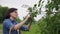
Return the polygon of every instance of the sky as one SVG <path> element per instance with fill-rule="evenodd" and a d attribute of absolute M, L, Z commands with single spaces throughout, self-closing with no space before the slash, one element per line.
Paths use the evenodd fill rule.
<path fill-rule="evenodd" d="M 0 5 L 4 6 L 2 7 L 6 6 L 10 8 L 17 8 L 18 10 L 18 15 L 21 20 L 23 20 L 23 17 L 27 15 L 28 14 L 27 9 L 26 7 L 21 7 L 24 5 L 28 5 L 29 7 L 33 7 L 34 5 L 34 4 L 38 3 L 39 0 L 0 0 Z M 34 19 L 38 21 L 44 14 L 43 12 L 42 14 L 37 16 L 38 17 L 34 17 L 36 18 Z M 46 0 L 44 0 L 45 1 L 44 5 L 45 3 L 46 5 Z M 41 9 L 44 10 L 45 10 L 45 8 Z"/>

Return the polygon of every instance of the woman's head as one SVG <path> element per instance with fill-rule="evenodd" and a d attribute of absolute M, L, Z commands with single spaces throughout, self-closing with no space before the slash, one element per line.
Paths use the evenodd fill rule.
<path fill-rule="evenodd" d="M 8 10 L 8 11 L 5 16 L 5 19 L 12 17 L 15 18 L 18 16 L 17 11 L 17 9 L 15 8 L 11 8 L 9 9 Z"/>

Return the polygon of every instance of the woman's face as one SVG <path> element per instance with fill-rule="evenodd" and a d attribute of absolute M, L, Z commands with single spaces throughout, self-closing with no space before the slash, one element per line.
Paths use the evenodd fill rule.
<path fill-rule="evenodd" d="M 10 12 L 10 17 L 17 18 L 18 17 L 17 10 L 13 11 L 11 14 Z"/>

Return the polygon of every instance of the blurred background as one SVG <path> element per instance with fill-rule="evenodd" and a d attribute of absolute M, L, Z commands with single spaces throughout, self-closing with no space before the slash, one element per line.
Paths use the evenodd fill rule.
<path fill-rule="evenodd" d="M 60 34 L 60 0 L 0 0 L 0 34 L 4 34 L 2 32 L 2 25 L 4 18 L 5 13 L 7 12 L 9 8 L 17 8 L 18 10 L 18 18 L 15 20 L 18 22 L 23 21 L 21 20 L 25 20 L 24 19 L 29 12 L 31 15 L 31 20 L 26 22 L 30 22 L 32 23 L 29 33 L 27 30 L 27 32 L 23 31 L 22 32 L 21 30 L 22 34 Z M 28 23 L 24 24 L 26 25 Z"/>

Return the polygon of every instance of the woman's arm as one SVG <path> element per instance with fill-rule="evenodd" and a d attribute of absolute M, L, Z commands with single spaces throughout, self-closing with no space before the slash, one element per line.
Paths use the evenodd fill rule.
<path fill-rule="evenodd" d="M 20 28 L 30 17 L 30 15 L 27 15 L 26 19 L 19 23 L 14 26 L 15 31 L 16 30 Z"/>

